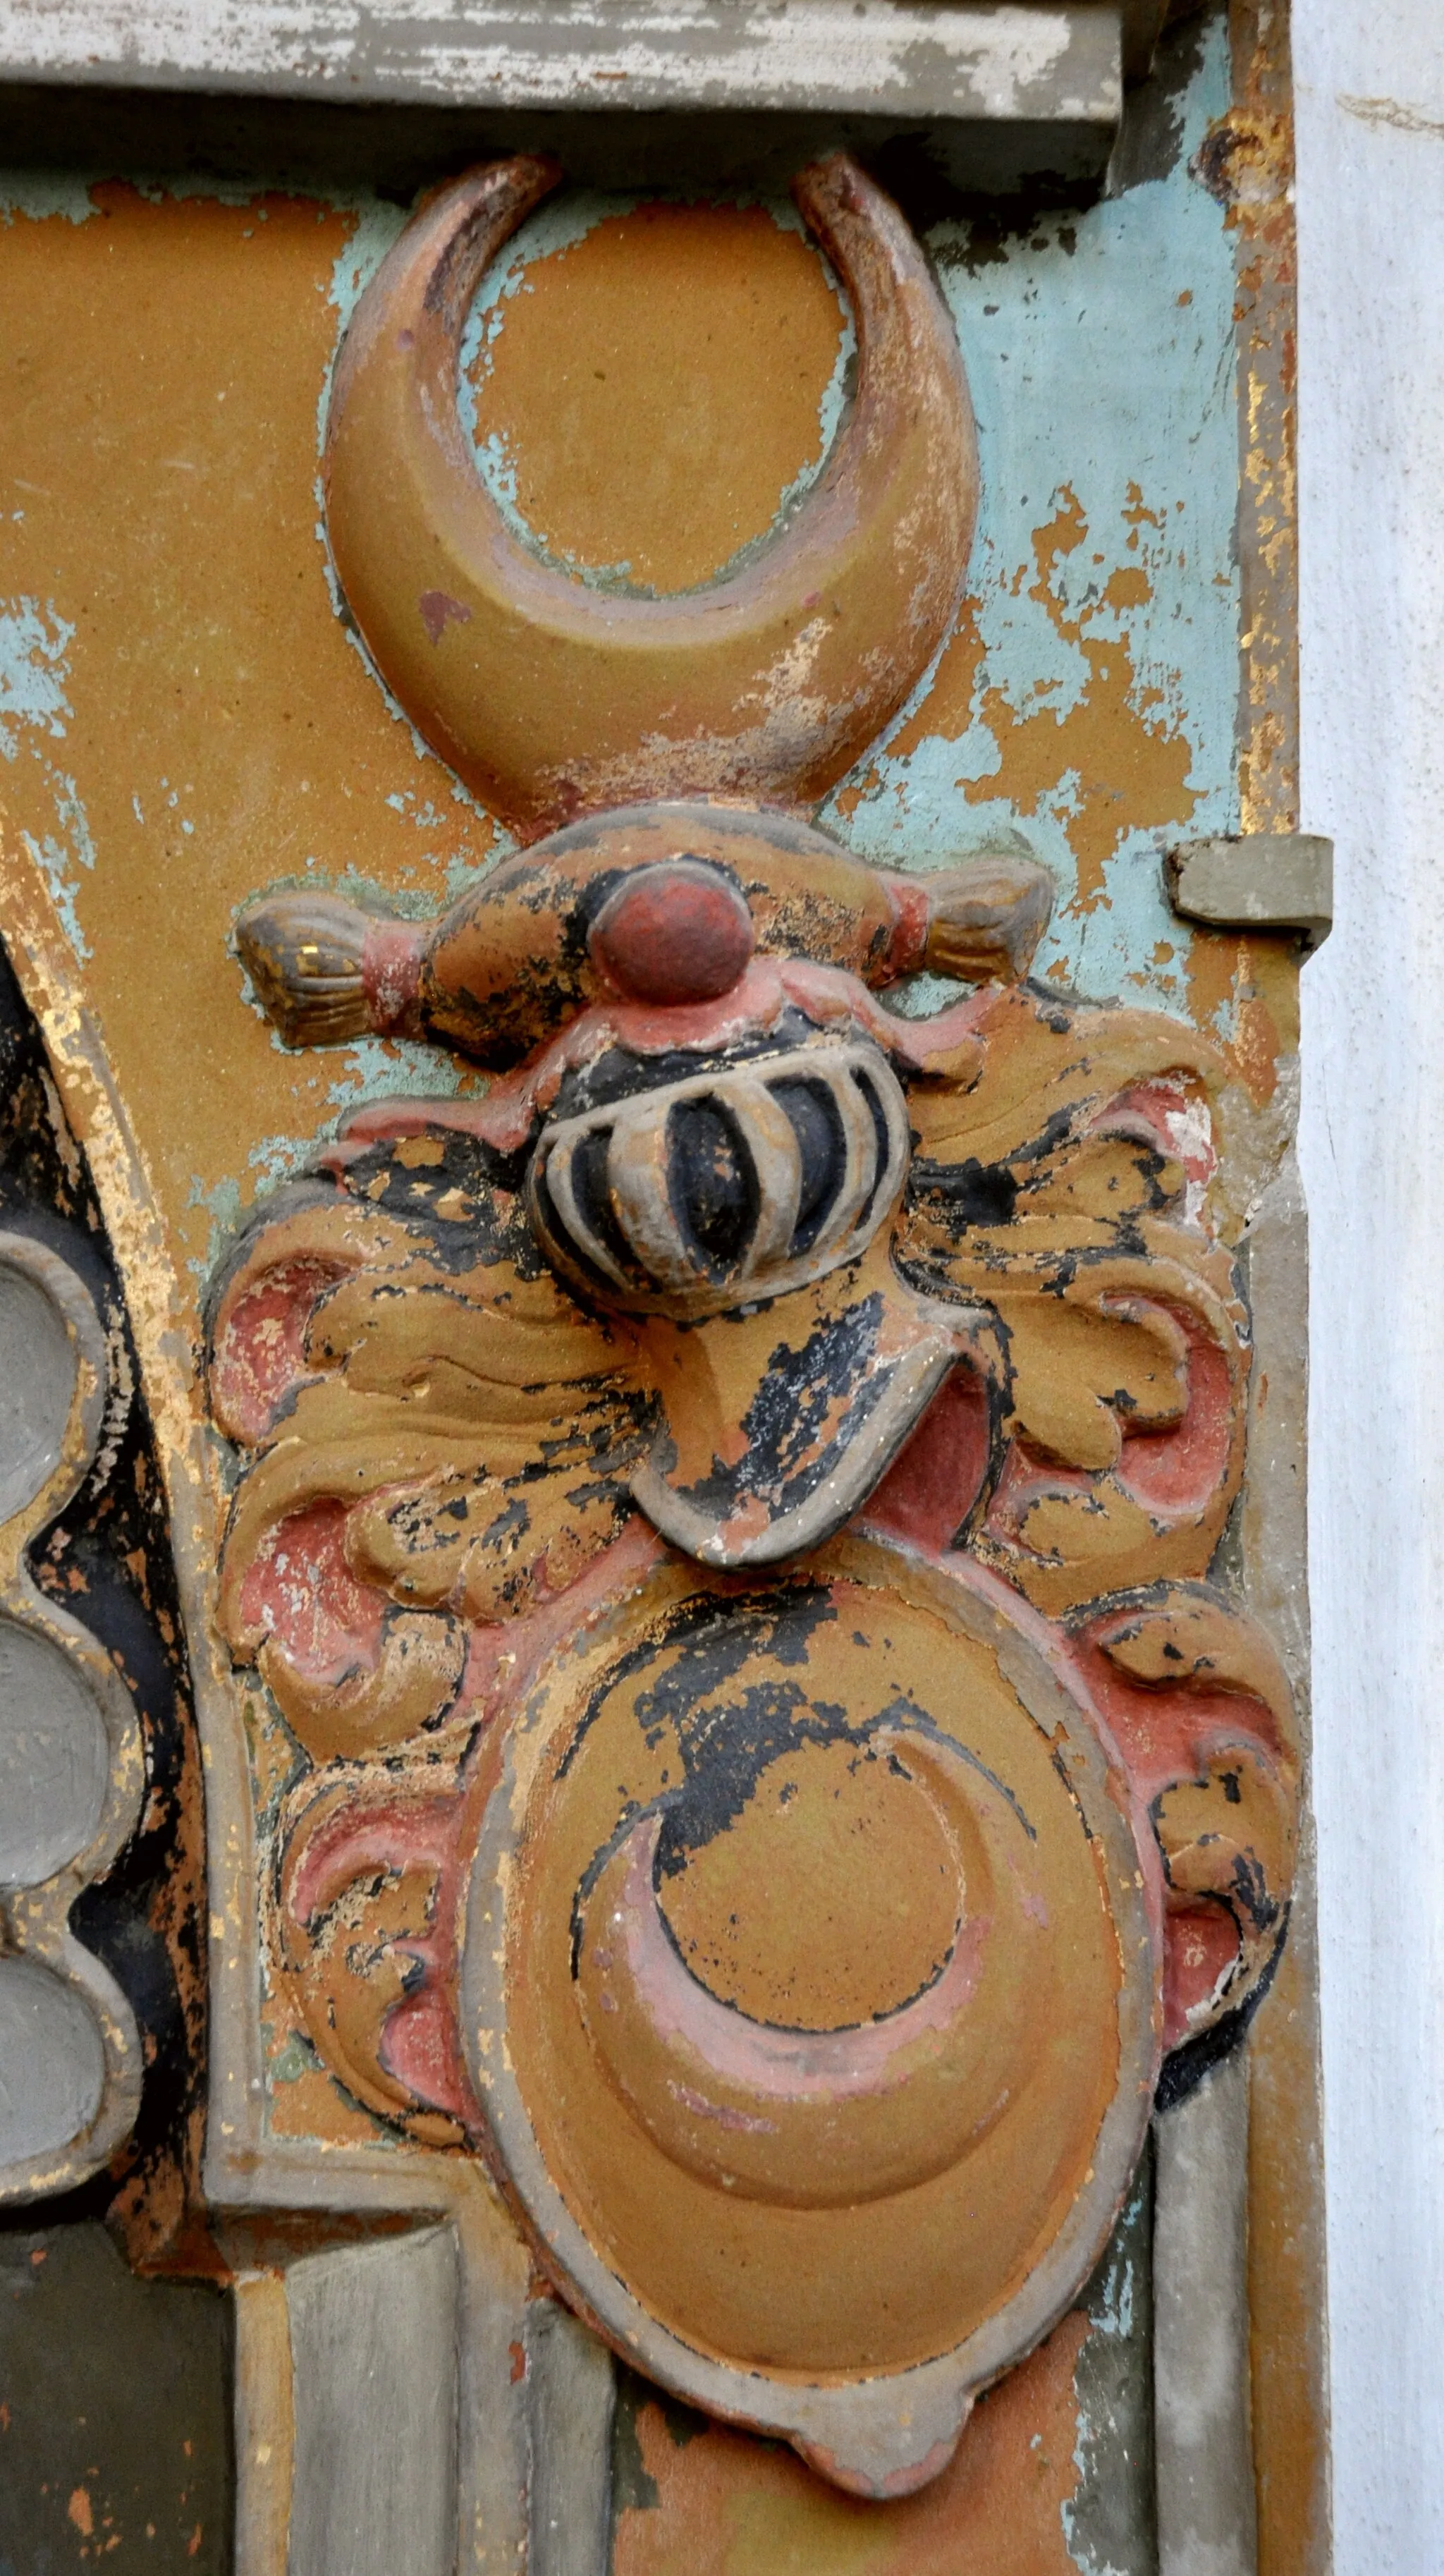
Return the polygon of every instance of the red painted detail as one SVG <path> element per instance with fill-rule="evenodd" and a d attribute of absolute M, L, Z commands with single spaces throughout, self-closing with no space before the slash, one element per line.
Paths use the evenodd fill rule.
<path fill-rule="evenodd" d="M 443 1957 L 433 1936 L 423 1940 L 397 1942 L 395 1948 L 421 1962 L 427 1981 L 417 1993 L 405 1997 L 387 2014 L 379 2055 L 382 2065 L 425 2107 L 447 2113 L 468 2127 L 476 2127 L 478 2109 L 465 2073 L 454 1996 L 458 1972 L 449 1944 Z"/>
<path fill-rule="evenodd" d="M 423 1795 L 390 1786 L 380 1791 L 364 1789 L 358 1799 L 341 1799 L 305 1839 L 299 1862 L 288 1875 L 287 1893 L 293 1920 L 309 1930 L 349 1887 L 378 1868 L 395 1877 L 416 1870 L 440 1873 L 452 1859 L 463 1813 L 462 1801 L 454 1788 L 440 1795 Z"/>
<path fill-rule="evenodd" d="M 271 1268 L 235 1302 L 218 1340 L 211 1375 L 213 1407 L 233 1437 L 249 1443 L 259 1442 L 272 1427 L 287 1397 L 312 1374 L 305 1347 L 309 1321 L 323 1293 L 347 1274 L 345 1265 L 303 1258 Z"/>
<path fill-rule="evenodd" d="M 341 1125 L 339 1145 L 329 1152 L 341 1167 L 370 1151 L 378 1141 L 397 1141 L 426 1133 L 430 1128 L 445 1127 L 475 1130 L 477 1123 L 474 1112 L 483 1104 L 478 1101 L 452 1101 L 427 1097 L 408 1099 L 387 1097 L 365 1103 L 346 1115 Z"/>
<path fill-rule="evenodd" d="M 645 1056 L 683 1049 L 716 1054 L 746 1037 L 771 1034 L 790 1004 L 796 1005 L 816 1027 L 869 1035 L 892 1059 L 924 1065 L 935 1045 L 973 1045 L 972 1024 L 989 1002 L 986 993 L 929 1022 L 910 1022 L 887 1012 L 855 975 L 833 968 L 754 955 L 733 987 L 714 998 L 662 1005 L 621 996 L 587 1005 L 534 1060 L 492 1083 L 484 1097 L 378 1101 L 359 1108 L 343 1121 L 340 1141 L 323 1152 L 320 1165 L 341 1175 L 359 1140 L 369 1143 L 447 1128 L 478 1136 L 502 1152 L 528 1143 L 536 1120 L 551 1109 L 567 1073 L 583 1068 L 614 1047 Z"/>
<path fill-rule="evenodd" d="M 1133 1321 L 1161 1308 L 1175 1320 L 1188 1346 L 1184 1364 L 1185 1400 L 1178 1424 L 1157 1430 L 1136 1430 L 1120 1419 L 1121 1449 L 1117 1465 L 1107 1472 L 1162 1525 L 1195 1516 L 1204 1509 L 1227 1475 L 1237 1423 L 1227 1360 L 1196 1313 L 1161 1299 L 1108 1298 L 1102 1301 L 1104 1311 Z M 1026 1521 L 1030 1509 L 1045 1495 L 1086 1496 L 1101 1480 L 1097 1473 L 1051 1463 L 1016 1438 L 1010 1445 L 987 1518 L 988 1531 L 1008 1544 L 1027 1550 Z"/>
<path fill-rule="evenodd" d="M 982 1066 L 989 1025 L 1000 1001 L 1012 999 L 1012 990 L 984 984 L 938 1014 L 914 1020 L 878 1011 L 891 1028 L 891 1052 L 904 1063 L 928 1075 L 946 1065 L 949 1079 L 965 1090 L 971 1086 Z"/>
<path fill-rule="evenodd" d="M 670 1005 L 714 999 L 730 991 L 748 967 L 756 943 L 753 925 L 744 898 L 711 869 L 683 859 L 637 869 L 610 897 L 593 924 L 588 938 L 592 960 L 619 991 L 639 1001 Z"/>
<path fill-rule="evenodd" d="M 282 1520 L 267 1536 L 246 1575 L 241 1601 L 242 1622 L 253 1636 L 276 1638 L 297 1670 L 313 1680 L 340 1683 L 360 1672 L 374 1671 L 379 1663 L 384 1626 L 393 1606 L 383 1593 L 356 1580 L 343 1553 L 348 1506 L 328 1498 Z"/>
<path fill-rule="evenodd" d="M 893 917 L 893 927 L 884 963 L 887 978 L 897 978 L 919 970 L 924 962 L 930 910 L 929 897 L 925 881 L 884 871 L 881 878 Z"/>
<path fill-rule="evenodd" d="M 1136 1795 L 1148 1809 L 1161 1791 L 1185 1778 L 1202 1776 L 1212 1751 L 1229 1744 L 1250 1741 L 1272 1760 L 1283 1752 L 1277 1720 L 1265 1701 L 1248 1691 L 1223 1687 L 1193 1672 L 1176 1684 L 1136 1681 L 1102 1653 L 1098 1638 L 1125 1630 L 1147 1613 L 1156 1595 L 1145 1591 L 1110 1598 L 1068 1638 L 1067 1655 L 1119 1751 Z M 1165 1594 L 1186 1599 L 1193 1587 L 1186 1584 L 1164 1587 Z"/>
<path fill-rule="evenodd" d="M 1089 1133 L 1134 1134 L 1160 1154 L 1182 1163 L 1190 1196 L 1200 1198 L 1218 1166 L 1207 1099 L 1182 1077 L 1162 1078 L 1134 1086 L 1118 1096 L 1091 1122 Z"/>
<path fill-rule="evenodd" d="M 418 605 L 423 624 L 432 646 L 437 645 L 447 624 L 452 621 L 461 624 L 470 622 L 472 613 L 470 607 L 440 590 L 430 590 L 420 595 Z"/>
<path fill-rule="evenodd" d="M 1227 1358 L 1194 1324 L 1187 1367 L 1187 1406 L 1178 1427 L 1156 1431 L 1126 1431 L 1117 1475 L 1125 1489 L 1155 1515 L 1177 1519 L 1204 1508 L 1226 1474 L 1234 1432 L 1234 1405 Z M 1173 1310 L 1186 1328 L 1192 1320 L 1178 1310 Z"/>
<path fill-rule="evenodd" d="M 963 1363 L 947 1378 L 887 1474 L 875 1489 L 860 1516 L 869 1529 L 910 1542 L 934 1554 L 950 1549 L 980 1494 L 989 1464 L 991 1440 L 988 1393 L 982 1377 Z"/>
<path fill-rule="evenodd" d="M 377 919 L 367 928 L 362 955 L 362 975 L 371 1026 L 378 1034 L 388 1034 L 405 1026 L 416 999 L 425 934 L 409 922 Z"/>
<path fill-rule="evenodd" d="M 420 2103 L 474 2125 L 477 2107 L 464 2072 L 454 2000 L 458 1982 L 457 1935 L 464 1857 L 461 1849 L 467 1813 L 463 1791 L 456 1788 L 435 1796 L 401 1790 L 374 1792 L 338 1804 L 305 1841 L 298 1864 L 288 1875 L 285 1898 L 294 1922 L 307 1935 L 357 1880 L 381 1872 L 398 1879 L 418 1873 L 433 1880 L 425 1931 L 395 1939 L 386 1946 L 419 1967 L 420 1981 L 386 2014 L 379 2053 L 382 2064 Z"/>
<path fill-rule="evenodd" d="M 1098 1715 L 1102 1735 L 1115 1746 L 1129 1785 L 1135 1832 L 1147 1863 L 1150 1890 L 1162 1862 L 1152 1824 L 1153 1803 L 1173 1786 L 1205 1775 L 1213 1758 L 1233 1747 L 1248 1747 L 1268 1766 L 1288 1759 L 1275 1714 L 1265 1701 L 1244 1690 L 1212 1686 L 1205 1674 L 1191 1673 L 1176 1685 L 1138 1682 L 1110 1661 L 1097 1642 L 1147 1610 L 1153 1595 L 1144 1592 L 1114 1598 L 1068 1637 L 1063 1653 Z M 1190 2035 L 1190 2016 L 1211 2000 L 1238 1957 L 1238 1926 L 1224 1903 L 1172 1894 L 1163 1886 L 1163 2045 L 1169 2051 Z M 1168 1587 L 1186 1597 L 1190 1586 Z"/>
<path fill-rule="evenodd" d="M 1238 1934 L 1234 1919 L 1223 1905 L 1205 1903 L 1170 1912 L 1166 1918 L 1163 1985 L 1165 2049 L 1171 2049 L 1189 2035 L 1191 2016 L 1201 2007 L 1210 2004 L 1238 1958 Z"/>

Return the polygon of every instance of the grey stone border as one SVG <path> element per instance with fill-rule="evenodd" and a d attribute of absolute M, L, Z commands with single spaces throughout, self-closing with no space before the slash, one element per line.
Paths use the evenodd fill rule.
<path fill-rule="evenodd" d="M 0 1230 L 0 1303 L 5 1309 L 4 1356 L 9 1373 L 0 1465 L 9 1513 L 0 1529 L 0 1760 L 9 1847 L 0 1895 L 0 2202 L 31 2199 L 73 2187 L 103 2166 L 134 2124 L 141 2092 L 141 2042 L 131 2009 L 111 1975 L 69 1929 L 70 1910 L 78 1894 L 111 1863 L 135 1824 L 144 1790 L 144 1763 L 138 1720 L 109 1656 L 84 1626 L 41 1594 L 28 1573 L 24 1551 L 80 1487 L 100 1444 L 109 1379 L 105 1333 L 88 1290 L 61 1256 L 26 1233 Z"/>

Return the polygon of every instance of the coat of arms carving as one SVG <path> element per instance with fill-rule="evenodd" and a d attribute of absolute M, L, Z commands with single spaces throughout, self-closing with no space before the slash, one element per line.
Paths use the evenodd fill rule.
<path fill-rule="evenodd" d="M 557 173 L 515 158 L 445 187 L 405 231 L 361 300 L 335 373 L 326 454 L 326 523 L 344 603 L 394 701 L 519 844 L 429 924 L 289 890 L 252 905 L 238 934 L 253 986 L 288 1045 L 400 1032 L 487 1069 L 484 1090 L 368 1104 L 245 1228 L 212 1292 L 210 1402 L 239 1466 L 223 1552 L 220 1619 L 232 1656 L 259 1671 L 286 1731 L 255 1817 L 256 1895 L 273 1978 L 324 2067 L 396 2146 L 477 2162 L 502 2196 L 544 2282 L 645 2375 L 716 2416 L 785 2436 L 829 2479 L 872 2498 L 909 2493 L 950 2460 L 976 2394 L 1032 2349 L 1080 2292 L 1131 2186 L 1163 2066 L 1249 2012 L 1285 1938 L 1299 1761 L 1288 1681 L 1266 1634 L 1209 1575 L 1242 1481 L 1251 1324 L 1233 1254 L 1244 1214 L 1233 1145 L 1250 1114 L 1213 1042 L 1158 1011 L 1095 1006 L 1028 976 L 1053 895 L 1046 869 L 1007 853 L 888 875 L 816 828 L 815 806 L 903 705 L 958 612 L 978 495 L 977 447 L 956 339 L 915 240 L 875 183 L 840 155 L 802 173 L 796 202 L 852 300 L 859 350 L 853 400 L 824 474 L 752 558 L 697 592 L 648 599 L 591 589 L 520 544 L 480 480 L 455 414 L 460 334 L 486 265 Z M 889 1006 L 920 972 L 951 979 L 953 998 L 921 1018 Z"/>

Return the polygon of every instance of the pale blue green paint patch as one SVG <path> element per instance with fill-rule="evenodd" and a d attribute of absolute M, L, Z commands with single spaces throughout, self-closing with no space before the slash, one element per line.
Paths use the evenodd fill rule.
<path fill-rule="evenodd" d="M 68 649 L 74 637 L 75 627 L 50 605 L 24 595 L 0 606 L 0 755 L 13 762 L 17 755 L 19 726 L 31 726 L 54 739 L 63 739 L 72 711 L 65 691 L 70 676 Z"/>
<path fill-rule="evenodd" d="M 0 221 L 12 226 L 19 219 L 37 220 L 58 219 L 79 225 L 100 213 L 92 198 L 93 179 L 68 172 L 20 171 L 0 171 Z"/>
<path fill-rule="evenodd" d="M 70 946 L 78 960 L 87 961 L 93 953 L 81 930 L 76 906 L 81 884 L 78 867 L 93 873 L 96 865 L 95 846 L 75 781 L 48 762 L 42 762 L 55 804 L 58 831 L 38 836 L 22 830 L 22 844 L 41 873 Z"/>
<path fill-rule="evenodd" d="M 46 740 L 64 740 L 72 711 L 66 692 L 70 676 L 68 650 L 76 629 L 54 606 L 24 595 L 0 607 L 0 755 L 13 764 L 25 754 L 38 762 L 54 805 L 57 829 L 43 833 L 21 832 L 21 842 L 45 880 L 67 938 L 77 958 L 85 961 L 91 953 L 80 929 L 76 906 L 81 880 L 78 870 L 93 871 L 96 863 L 94 843 L 75 779 L 57 766 L 42 746 Z"/>
<path fill-rule="evenodd" d="M 927 731 L 928 678 L 890 733 L 894 747 L 863 761 L 821 818 L 860 852 L 892 867 L 931 869 L 1020 832 L 1059 880 L 1060 910 L 1038 963 L 1085 991 L 1177 1010 L 1186 998 L 1175 956 L 1183 944 L 1162 892 L 1159 857 L 1169 838 L 1238 828 L 1235 743 L 1239 629 L 1235 526 L 1238 484 L 1232 246 L 1220 209 L 1187 167 L 1208 126 L 1228 105 L 1228 32 L 1221 13 L 1203 28 L 1195 71 L 1178 103 L 1181 151 L 1173 171 L 1084 211 L 1049 215 L 1001 242 L 960 223 L 940 226 L 928 239 L 960 336 L 979 426 L 983 497 L 971 571 L 979 654 L 947 734 Z M 1138 756 L 1175 745 L 1180 811 L 1134 815 L 1095 864 L 1100 800 L 1129 779 L 1084 779 L 1068 761 L 1068 720 L 1106 689 L 1131 719 Z M 1026 777 L 1016 779 L 1022 725 Z"/>

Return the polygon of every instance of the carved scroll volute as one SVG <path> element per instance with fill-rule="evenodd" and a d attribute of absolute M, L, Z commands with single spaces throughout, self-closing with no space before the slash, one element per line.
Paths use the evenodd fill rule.
<path fill-rule="evenodd" d="M 561 174 L 552 162 L 524 156 L 472 173 L 445 189 L 391 252 L 358 306 L 336 373 L 325 462 L 328 526 L 341 584 L 380 670 L 421 731 L 505 822 L 528 841 L 584 810 L 646 796 L 717 792 L 755 799 L 819 800 L 897 709 L 950 628 L 958 605 L 977 507 L 973 420 L 953 330 L 915 241 L 893 205 L 844 155 L 805 170 L 793 190 L 802 213 L 848 289 L 858 326 L 857 384 L 850 410 L 822 475 L 783 529 L 742 568 L 695 593 L 661 598 L 602 594 L 543 561 L 512 536 L 478 474 L 457 414 L 459 347 L 470 303 L 488 261 Z"/>
<path fill-rule="evenodd" d="M 1072 1628 L 1080 1669 L 1126 1760 L 1135 1798 L 1147 1817 L 1162 1857 L 1167 1889 L 1164 2011 L 1168 2047 L 1202 2036 L 1224 2016 L 1246 2010 L 1275 1964 L 1287 1923 L 1297 1844 L 1300 1773 L 1298 1728 L 1289 1681 L 1276 1650 L 1261 1627 L 1204 1584 L 1160 1584 L 1143 1594 L 1117 1596 L 1080 1614 Z"/>

